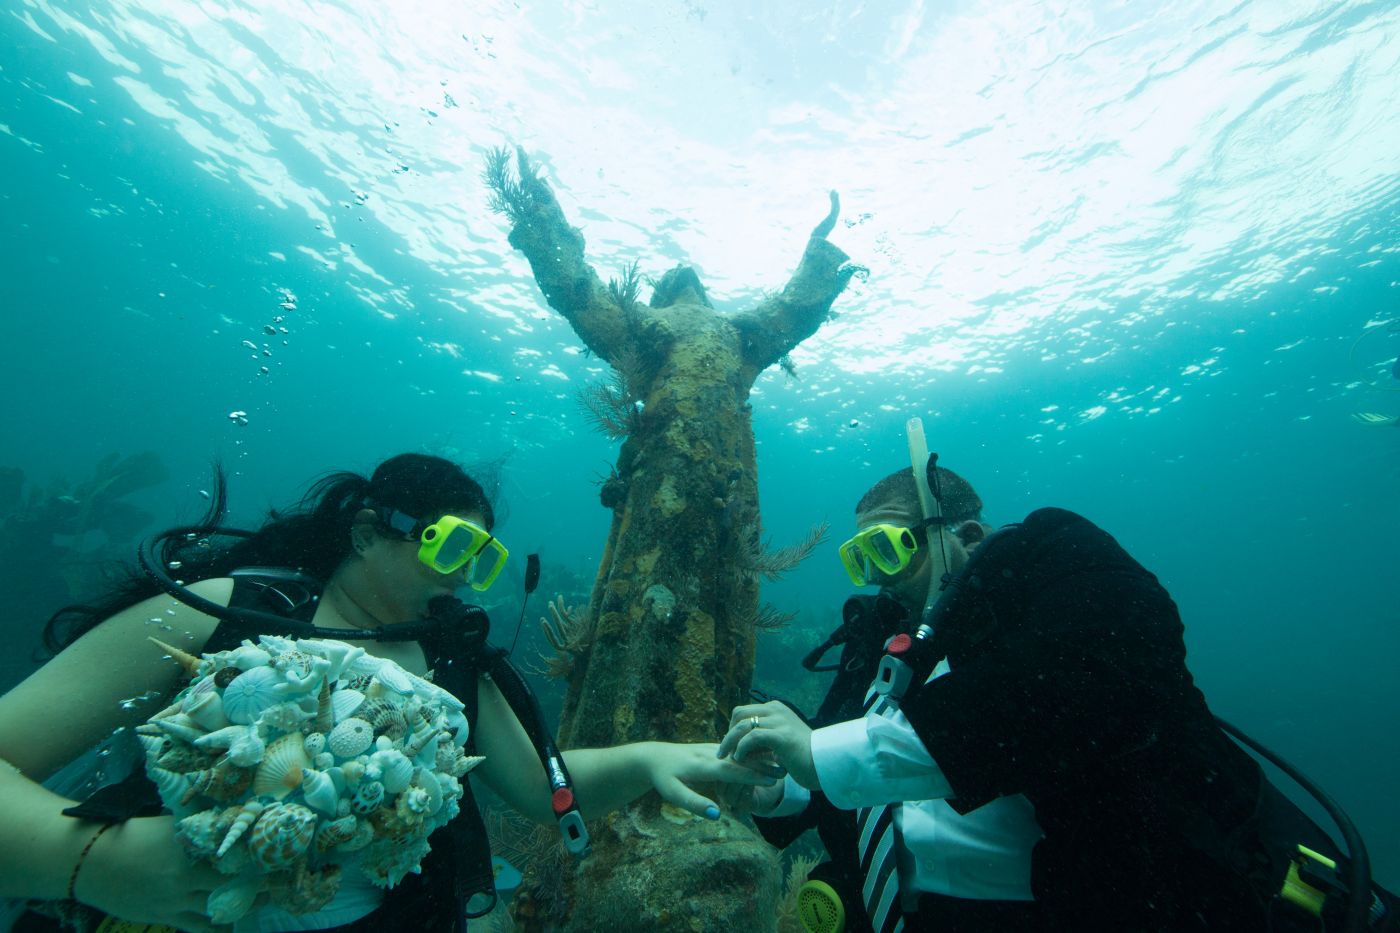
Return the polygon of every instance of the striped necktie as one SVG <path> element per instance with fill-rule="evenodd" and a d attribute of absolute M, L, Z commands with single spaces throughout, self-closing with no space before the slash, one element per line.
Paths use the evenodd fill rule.
<path fill-rule="evenodd" d="M 863 898 L 874 933 L 903 933 L 904 923 L 899 898 L 899 881 L 897 867 L 897 850 L 900 843 L 899 833 L 894 820 L 894 804 L 857 809 L 858 845 L 861 869 L 864 875 Z M 866 710 L 882 716 L 890 716 L 896 708 L 872 688 L 865 699 Z"/>

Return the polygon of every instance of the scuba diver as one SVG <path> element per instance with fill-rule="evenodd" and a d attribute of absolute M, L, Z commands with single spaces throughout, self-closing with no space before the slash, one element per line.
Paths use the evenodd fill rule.
<path fill-rule="evenodd" d="M 1039 912 L 1030 887 L 1031 850 L 1042 834 L 1026 798 L 1016 795 L 997 800 L 969 814 L 960 814 L 944 800 L 904 800 L 895 805 L 899 853 L 915 866 L 905 890 L 918 893 L 918 921 L 927 927 L 971 932 L 1039 929 Z M 801 661 L 812 672 L 834 671 L 834 678 L 819 709 L 807 723 L 815 728 L 861 718 L 866 695 L 889 641 L 920 616 L 935 580 L 925 559 L 908 573 L 886 576 L 867 562 L 868 573 L 850 561 L 851 547 L 842 547 L 842 561 L 854 585 L 884 584 L 877 595 L 853 595 L 843 605 L 841 625 Z M 809 930 L 831 931 L 831 920 L 840 912 L 846 933 L 863 933 L 872 929 L 865 905 L 860 830 L 853 810 L 836 808 L 818 789 L 810 792 L 790 781 L 785 786 L 755 793 L 755 825 L 768 842 L 783 849 L 809 828 L 815 828 L 830 858 L 812 870 L 799 902 Z M 898 530 L 886 520 L 900 521 L 905 517 L 883 509 L 884 490 L 878 486 L 857 505 L 857 526 L 871 547 L 895 553 L 929 553 L 929 528 L 906 522 Z M 981 500 L 971 485 L 951 470 L 938 468 L 947 523 L 974 549 L 982 536 Z M 834 664 L 822 665 L 821 658 L 839 645 L 840 657 Z M 893 485 L 912 485 L 907 470 L 893 478 Z"/>
<path fill-rule="evenodd" d="M 984 538 L 963 523 L 954 535 L 936 455 L 927 454 L 920 425 L 910 422 L 911 468 L 881 480 L 860 502 L 857 533 L 839 548 L 852 581 L 907 595 L 928 581 L 928 604 L 885 647 L 863 717 L 813 729 L 781 702 L 736 707 L 719 752 L 768 770 L 775 762 L 789 771 L 781 790 L 755 790 L 755 804 L 774 814 L 803 808 L 807 796 L 856 814 L 862 897 L 873 930 L 976 929 L 938 916 L 953 901 L 929 895 L 938 846 L 903 832 L 910 801 L 941 800 L 964 816 L 1019 796 L 1030 802 L 1042 837 L 1029 848 L 1029 883 L 1037 914 L 1023 923 L 987 928 L 1095 931 L 1394 931 L 1400 929 L 1396 897 L 1372 883 L 1364 844 L 1339 807 L 1294 769 L 1212 714 L 1186 668 L 1181 618 L 1164 588 L 1108 535 L 1077 514 L 1045 508 Z M 1346 853 L 1264 777 L 1261 767 L 1231 737 L 1280 765 L 1323 804 L 1342 830 Z M 852 906 L 836 887 L 808 892 L 809 929 L 837 930 Z"/>
<path fill-rule="evenodd" d="M 1354 341 L 1349 352 L 1349 360 L 1353 366 L 1358 366 L 1357 357 L 1357 349 L 1369 335 L 1377 333 L 1388 333 L 1400 335 L 1400 320 L 1396 320 L 1382 326 L 1367 327 Z M 1351 417 L 1357 423 L 1368 426 L 1400 426 L 1400 417 L 1374 412 L 1354 412 Z M 1400 386 L 1382 386 L 1376 378 L 1369 374 L 1363 374 L 1362 378 L 1371 388 L 1393 392 L 1400 391 Z M 1389 373 L 1392 379 L 1400 381 L 1400 355 L 1397 355 L 1390 366 Z"/>
<path fill-rule="evenodd" d="M 131 731 L 180 686 L 179 669 L 147 640 L 154 633 L 194 654 L 230 649 L 264 634 L 360 641 L 368 652 L 432 680 L 463 702 L 470 727 L 467 754 L 485 756 L 474 772 L 510 806 L 537 821 L 558 823 L 566 848 L 581 856 L 589 849 L 582 816 L 599 816 L 653 789 L 673 805 L 716 819 L 719 809 L 686 782 L 772 783 L 721 768 L 707 747 L 648 742 L 607 749 L 557 751 L 524 681 L 486 639 L 490 624 L 484 612 L 455 598 L 459 589 L 487 590 L 499 575 L 509 553 L 493 534 L 494 510 L 481 485 L 448 460 L 407 453 L 384 461 L 368 479 L 353 473 L 333 473 L 315 484 L 297 509 L 276 512 L 254 533 L 222 528 L 225 500 L 223 477 L 203 522 L 164 533 L 141 547 L 143 570 L 99 605 L 70 607 L 53 616 L 44 635 L 57 656 L 0 700 L 0 892 L 47 906 L 46 917 L 30 911 L 15 924 L 16 931 L 54 929 L 57 917 L 72 925 L 123 920 L 205 933 L 214 929 L 207 912 L 207 895 L 227 879 L 210 865 L 191 861 L 176 840 L 174 823 L 140 764 L 77 803 L 39 783 L 119 730 L 95 758 L 108 765 L 125 754 L 140 762 Z M 494 871 L 481 817 L 467 790 L 459 815 L 435 833 L 421 870 L 391 889 L 345 884 L 320 912 L 293 917 L 273 905 L 256 906 L 248 921 L 257 929 L 460 929 L 495 905 Z"/>

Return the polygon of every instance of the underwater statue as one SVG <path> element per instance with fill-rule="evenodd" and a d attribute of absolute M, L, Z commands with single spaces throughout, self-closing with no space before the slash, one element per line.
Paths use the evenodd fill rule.
<path fill-rule="evenodd" d="M 748 700 L 757 631 L 775 617 L 758 599 L 758 576 L 771 575 L 775 560 L 759 544 L 757 473 L 749 394 L 758 375 L 773 364 L 787 366 L 786 355 L 819 328 L 856 268 L 826 237 L 835 225 L 840 203 L 832 192 L 829 213 L 813 232 L 786 287 L 747 310 L 723 315 L 714 309 L 695 271 L 681 265 L 656 282 L 649 304 L 639 302 L 636 264 L 606 286 L 585 258 L 583 234 L 569 224 L 553 192 L 520 149 L 512 173 L 510 152 L 501 148 L 488 157 L 484 178 L 493 191 L 492 207 L 510 221 L 509 243 L 524 254 L 549 305 L 569 322 L 588 350 L 614 367 L 613 383 L 584 394 L 597 425 L 623 441 L 615 468 L 601 488 L 601 500 L 614 516 L 587 613 L 557 639 L 572 671 L 559 736 L 562 747 L 601 746 L 643 740 L 716 741 L 733 707 Z M 726 815 L 711 823 L 664 807 L 652 798 L 615 814 L 594 832 L 594 855 L 526 884 L 514 907 L 524 929 L 602 930 L 773 930 L 780 882 L 778 859 L 747 825 Z"/>

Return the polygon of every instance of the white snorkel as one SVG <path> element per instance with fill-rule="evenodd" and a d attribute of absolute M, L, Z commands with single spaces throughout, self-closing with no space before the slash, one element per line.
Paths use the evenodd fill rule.
<path fill-rule="evenodd" d="M 911 465 L 923 519 L 929 559 L 932 563 L 929 589 L 924 608 L 924 615 L 928 613 L 942 593 L 942 581 L 949 571 L 946 548 L 943 541 L 944 529 L 941 500 L 929 484 L 930 456 L 922 422 L 918 416 L 907 420 L 906 429 Z M 934 529 L 938 535 L 939 545 L 937 551 L 932 546 Z M 932 466 L 936 469 L 936 457 Z"/>

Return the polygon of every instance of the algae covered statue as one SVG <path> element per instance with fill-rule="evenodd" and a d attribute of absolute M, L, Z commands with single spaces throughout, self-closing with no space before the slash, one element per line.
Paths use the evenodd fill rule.
<path fill-rule="evenodd" d="M 757 377 L 819 328 L 856 268 L 828 239 L 840 207 L 833 191 L 829 212 L 808 240 L 796 270 L 783 289 L 746 311 L 723 315 L 714 309 L 693 269 L 678 266 L 661 277 L 648 304 L 637 301 L 639 278 L 635 264 L 606 286 L 584 258 L 584 237 L 567 220 L 553 192 L 521 150 L 513 173 L 510 153 L 502 148 L 490 153 L 483 178 L 493 191 L 492 206 L 512 223 L 508 241 L 525 255 L 547 302 L 568 321 L 588 349 L 614 367 L 613 387 L 591 394 L 595 421 L 624 443 L 601 497 L 614 518 L 586 617 L 558 640 L 572 673 L 559 736 L 565 746 L 624 743 L 642 738 L 709 742 L 726 726 L 728 711 L 748 698 L 757 629 L 773 616 L 758 604 L 758 575 L 771 572 L 773 559 L 760 548 L 756 462 L 748 396 Z M 574 878 L 546 879 L 517 901 L 517 917 L 526 927 L 586 930 L 772 930 L 779 875 L 777 859 L 747 826 L 730 818 L 702 823 L 651 800 L 623 811 L 595 831 L 595 855 L 581 863 Z M 562 881 L 570 897 L 541 896 Z"/>

